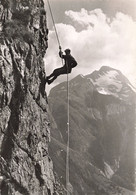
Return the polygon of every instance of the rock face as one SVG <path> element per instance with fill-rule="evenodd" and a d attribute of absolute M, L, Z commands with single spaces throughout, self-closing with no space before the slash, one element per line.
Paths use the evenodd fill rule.
<path fill-rule="evenodd" d="M 46 195 L 52 195 L 54 192 L 54 179 L 52 162 L 48 152 L 48 144 L 50 139 L 49 122 L 47 112 L 48 105 L 45 90 L 45 75 L 43 57 L 48 46 L 47 43 L 47 38 L 48 30 L 46 24 L 46 13 L 44 9 L 44 5 L 43 0 L 0 0 L 0 131 L 1 129 L 0 138 L 0 183 L 1 195 L 32 195 L 30 194 L 39 195 L 43 194 Z"/>
<path fill-rule="evenodd" d="M 85 76 L 80 75 L 73 79 L 69 82 L 70 114 L 70 174 L 71 194 L 76 195 L 108 195 L 115 194 L 128 195 L 134 194 L 134 179 L 135 181 L 134 172 L 135 167 L 134 152 L 135 144 L 134 140 L 135 134 L 135 101 L 136 95 L 130 82 L 124 77 L 120 71 L 107 67 L 103 67 L 98 71 L 96 71 L 89 75 Z M 51 156 L 54 162 L 55 162 L 54 167 L 61 181 L 65 185 L 66 150 L 67 136 L 67 84 L 65 82 L 52 89 L 48 98 L 50 106 L 52 125 L 50 151 Z"/>

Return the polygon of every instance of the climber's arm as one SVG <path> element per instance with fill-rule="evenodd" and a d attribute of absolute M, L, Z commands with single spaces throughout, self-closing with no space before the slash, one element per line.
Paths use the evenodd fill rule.
<path fill-rule="evenodd" d="M 59 54 L 60 58 L 65 58 L 62 56 L 64 56 L 62 51 L 59 51 Z"/>
<path fill-rule="evenodd" d="M 65 56 L 64 54 L 63 56 L 63 52 L 61 50 L 61 46 L 59 46 L 60 52 L 59 50 L 59 54 L 60 58 L 63 58 L 64 60 Z"/>

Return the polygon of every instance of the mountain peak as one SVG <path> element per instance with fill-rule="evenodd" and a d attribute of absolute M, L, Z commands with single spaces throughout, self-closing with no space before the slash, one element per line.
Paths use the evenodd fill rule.
<path fill-rule="evenodd" d="M 95 86 L 95 90 L 99 93 L 105 95 L 111 95 L 120 99 L 127 100 L 132 97 L 133 94 L 134 96 L 134 91 L 132 86 L 128 79 L 118 70 L 110 67 L 108 66 L 102 66 L 98 71 L 94 71 L 94 72 L 86 76 L 87 79 L 91 79 L 90 80 L 93 84 Z"/>
<path fill-rule="evenodd" d="M 92 73 L 85 76 L 84 76 L 81 74 L 77 75 L 76 77 L 69 81 L 69 85 L 70 91 L 74 91 L 76 94 L 77 90 L 80 90 L 81 95 L 87 91 L 85 90 L 89 90 L 94 87 L 94 90 L 101 94 L 102 95 L 110 95 L 120 100 L 124 100 L 126 103 L 130 103 L 132 99 L 136 98 L 135 97 L 134 88 L 126 77 L 120 71 L 109 66 L 102 66 L 100 69 L 93 72 Z M 59 94 L 59 95 L 63 93 L 63 91 L 67 92 L 67 81 L 61 83 L 52 89 L 50 94 Z"/>
<path fill-rule="evenodd" d="M 129 85 L 131 84 L 124 75 L 119 71 L 110 67 L 105 66 L 96 71 L 91 74 L 86 76 L 79 75 L 69 82 L 69 106 L 70 136 L 70 183 L 73 190 L 73 194 L 83 195 L 84 194 L 99 194 L 103 195 L 108 194 L 123 194 L 121 195 L 130 194 L 134 195 L 134 152 L 135 114 L 135 108 L 134 93 Z M 65 166 L 64 159 L 66 155 L 67 141 L 67 94 L 66 81 L 53 89 L 53 91 L 60 94 L 52 93 L 49 96 L 49 104 L 53 118 L 56 124 L 52 128 L 51 134 L 52 140 L 50 147 L 51 152 L 52 150 L 51 156 L 54 162 L 58 162 L 55 165 L 55 170 L 58 174 L 63 184 L 65 185 Z M 64 90 L 56 91 L 58 87 Z"/>

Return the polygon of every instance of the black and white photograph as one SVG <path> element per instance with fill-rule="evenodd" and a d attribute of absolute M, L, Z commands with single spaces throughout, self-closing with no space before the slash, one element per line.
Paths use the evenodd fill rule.
<path fill-rule="evenodd" d="M 136 191 L 136 81 L 136 0 L 16 0 L 0 0 L 0 195 L 135 195 Z"/>

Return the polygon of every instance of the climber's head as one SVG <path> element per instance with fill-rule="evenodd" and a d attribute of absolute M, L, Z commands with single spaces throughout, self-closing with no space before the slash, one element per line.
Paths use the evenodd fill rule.
<path fill-rule="evenodd" d="M 71 50 L 70 49 L 66 49 L 65 52 L 66 54 L 70 54 Z"/>

